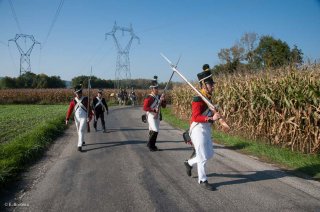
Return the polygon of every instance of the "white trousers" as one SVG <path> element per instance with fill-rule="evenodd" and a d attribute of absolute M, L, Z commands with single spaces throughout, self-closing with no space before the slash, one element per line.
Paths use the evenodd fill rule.
<path fill-rule="evenodd" d="M 147 112 L 147 118 L 149 126 L 149 131 L 152 131 L 159 132 L 160 119 L 160 115 L 159 113 L 157 118 L 155 118 L 155 113 L 151 112 Z"/>
<path fill-rule="evenodd" d="M 78 136 L 78 142 L 77 146 L 80 147 L 81 147 L 83 142 L 84 142 L 84 134 L 87 126 L 86 125 L 87 118 L 87 114 L 83 109 L 79 108 L 75 113 L 75 115 L 74 117 L 77 130 Z"/>
<path fill-rule="evenodd" d="M 205 171 L 205 167 L 207 160 L 205 160 L 198 162 L 198 158 L 196 157 L 193 158 L 188 160 L 189 165 L 192 166 L 195 164 L 197 164 L 198 180 L 198 182 L 199 184 L 201 180 L 203 182 L 207 180 L 206 172 Z"/>
<path fill-rule="evenodd" d="M 209 123 L 192 123 L 191 127 L 190 128 L 190 136 L 196 152 L 196 156 L 193 158 L 188 160 L 189 165 L 192 166 L 197 163 L 198 178 L 198 182 L 202 181 L 202 182 L 207 180 L 206 172 L 205 171 L 205 167 L 207 160 L 208 160 L 213 157 L 213 148 L 211 136 L 211 124 Z"/>

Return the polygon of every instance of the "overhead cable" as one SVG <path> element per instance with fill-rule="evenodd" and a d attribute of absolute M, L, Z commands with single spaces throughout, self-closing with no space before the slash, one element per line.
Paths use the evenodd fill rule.
<path fill-rule="evenodd" d="M 55 24 L 60 13 L 62 7 L 64 3 L 64 0 L 60 0 L 60 2 L 56 12 L 53 19 L 49 29 L 46 37 L 44 42 L 43 43 L 42 47 L 43 49 L 48 39 Z"/>
<path fill-rule="evenodd" d="M 22 33 L 21 27 L 20 26 L 19 21 L 16 14 L 13 4 L 11 0 L 8 0 L 8 1 L 10 5 L 13 17 L 17 25 L 19 32 Z"/>

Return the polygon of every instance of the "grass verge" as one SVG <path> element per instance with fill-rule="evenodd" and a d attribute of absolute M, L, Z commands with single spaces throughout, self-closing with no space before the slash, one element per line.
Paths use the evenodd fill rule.
<path fill-rule="evenodd" d="M 29 129 L 27 131 L 7 141 L 0 144 L 0 188 L 6 187 L 4 186 L 11 181 L 15 180 L 18 175 L 21 171 L 26 169 L 30 164 L 38 159 L 42 155 L 44 151 L 56 138 L 62 134 L 66 127 L 64 122 L 65 118 L 66 106 L 64 105 L 60 105 L 50 109 L 57 109 L 56 113 L 44 119 L 46 120 L 36 123 L 38 124 L 34 123 L 32 129 L 28 128 L 31 126 L 25 126 Z M 43 106 L 39 108 L 33 105 L 29 106 L 24 105 L 20 105 L 19 108 L 24 107 L 27 111 L 29 108 L 27 107 L 33 107 L 34 110 L 39 109 L 39 110 L 33 112 L 40 114 L 44 109 L 47 110 L 47 107 L 53 107 L 51 106 Z M 32 123 L 33 114 L 29 115 L 30 123 Z M 6 106 L 9 107 L 18 107 L 16 106 Z M 34 117 L 36 120 L 39 117 Z M 20 124 L 16 123 L 18 125 Z"/>
<path fill-rule="evenodd" d="M 274 163 L 283 168 L 291 170 L 296 171 L 296 173 L 302 173 L 306 174 L 310 176 L 314 179 L 320 181 L 320 155 L 308 155 L 291 151 L 287 149 L 275 147 L 258 141 L 245 139 L 240 137 L 233 136 L 217 131 L 213 131 L 213 137 L 216 143 L 222 144 L 229 148 L 246 154 L 253 155 L 259 158 L 264 161 Z M 166 108 L 162 110 L 164 120 L 169 123 L 173 126 L 182 129 L 187 129 L 189 125 L 188 121 L 184 121 L 177 118 L 172 112 L 170 108 Z"/>

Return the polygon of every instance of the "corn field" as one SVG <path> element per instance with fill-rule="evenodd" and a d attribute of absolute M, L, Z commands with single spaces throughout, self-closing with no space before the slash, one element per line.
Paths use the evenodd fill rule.
<path fill-rule="evenodd" d="M 218 105 L 227 122 L 231 127 L 231 133 L 243 136 L 248 138 L 261 140 L 277 146 L 289 148 L 293 151 L 299 151 L 305 153 L 320 154 L 320 67 L 315 67 L 311 70 L 299 71 L 289 67 L 276 70 L 269 70 L 259 73 L 243 75 L 239 75 L 219 76 L 214 79 L 216 83 L 213 98 L 213 103 Z M 191 115 L 191 104 L 194 93 L 187 85 L 174 88 L 172 94 L 172 102 L 175 113 L 179 115 L 181 119 L 189 119 Z"/>
<path fill-rule="evenodd" d="M 0 104 L 68 104 L 74 96 L 73 89 L 0 89 Z M 116 95 L 116 90 L 110 89 L 104 89 L 103 92 L 103 97 L 109 102 L 117 102 Z M 138 89 L 140 90 L 135 90 L 136 95 L 138 104 L 142 104 L 144 98 L 151 92 L 149 90 Z M 98 89 L 91 89 L 90 92 L 91 97 L 96 96 Z M 88 90 L 84 89 L 83 93 L 86 97 L 88 94 Z M 170 103 L 170 91 L 167 94 L 168 103 Z"/>

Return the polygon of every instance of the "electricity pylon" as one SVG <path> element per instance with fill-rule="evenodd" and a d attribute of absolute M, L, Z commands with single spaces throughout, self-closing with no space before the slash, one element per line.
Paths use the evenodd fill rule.
<path fill-rule="evenodd" d="M 116 88 L 119 89 L 122 85 L 124 88 L 128 86 L 129 80 L 131 79 L 130 66 L 129 52 L 133 39 L 137 39 L 139 44 L 140 43 L 140 39 L 134 34 L 133 29 L 131 24 L 130 23 L 130 27 L 123 27 L 117 26 L 116 21 L 111 32 L 105 34 L 106 41 L 108 36 L 112 36 L 118 51 L 116 66 L 115 76 Z M 118 40 L 116 36 L 116 32 L 119 30 L 122 31 L 122 36 L 124 36 L 124 32 L 125 32 L 129 33 L 131 37 L 130 38 L 127 44 L 124 48 L 121 45 Z"/>
<path fill-rule="evenodd" d="M 14 41 L 16 44 L 20 53 L 20 77 L 23 73 L 27 72 L 31 72 L 31 66 L 30 59 L 30 55 L 35 44 L 37 44 L 42 45 L 37 41 L 35 40 L 33 35 L 17 34 L 16 34 L 15 38 L 11 39 L 8 42 L 8 46 L 10 41 Z"/>

